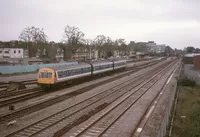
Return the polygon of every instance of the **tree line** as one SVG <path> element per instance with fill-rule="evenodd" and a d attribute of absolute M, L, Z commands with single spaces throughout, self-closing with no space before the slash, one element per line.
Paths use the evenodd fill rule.
<path fill-rule="evenodd" d="M 73 59 L 72 57 L 77 53 L 82 52 L 80 51 L 85 51 L 90 54 L 90 59 L 92 59 L 91 53 L 98 52 L 98 58 L 108 58 L 112 56 L 114 56 L 114 51 L 118 53 L 122 56 L 129 55 L 130 51 L 141 52 L 148 52 L 148 47 L 146 46 L 146 42 L 139 42 L 135 43 L 134 41 L 131 41 L 128 45 L 125 40 L 126 39 L 120 38 L 114 40 L 112 39 L 108 36 L 102 35 L 98 35 L 93 39 L 86 39 L 85 37 L 85 33 L 78 28 L 78 27 L 67 25 L 64 29 L 64 33 L 61 41 L 60 42 L 48 41 L 48 37 L 45 32 L 43 28 L 38 28 L 33 26 L 31 27 L 27 27 L 23 29 L 19 36 L 19 40 L 12 41 L 8 42 L 4 42 L 0 41 L 0 47 L 8 47 L 23 48 L 28 49 L 29 58 L 30 57 L 35 57 L 39 52 L 39 57 L 47 57 L 51 59 L 54 59 L 57 53 L 57 49 L 59 49 L 63 51 L 64 57 L 65 60 Z M 170 47 L 166 45 L 165 51 L 166 52 L 161 54 L 164 55 L 174 54 L 174 50 Z M 186 51 L 191 52 L 195 49 L 192 47 L 188 47 Z"/>
<path fill-rule="evenodd" d="M 134 48 L 130 44 L 126 44 L 126 43 L 125 39 L 121 38 L 114 40 L 112 40 L 109 36 L 101 35 L 96 36 L 96 38 L 92 39 L 86 39 L 85 36 L 84 32 L 81 31 L 78 27 L 72 26 L 67 25 L 64 30 L 64 34 L 61 42 L 56 43 L 52 41 L 50 42 L 48 41 L 48 37 L 44 31 L 44 29 L 38 28 L 33 26 L 24 28 L 19 36 L 19 40 L 15 41 L 7 42 L 0 42 L 0 46 L 2 45 L 5 47 L 12 47 L 14 44 L 14 47 L 20 48 L 24 48 L 28 49 L 30 58 L 31 57 L 35 57 L 38 52 L 40 57 L 45 56 L 49 57 L 50 58 L 54 58 L 56 54 L 57 48 L 59 48 L 64 51 L 64 57 L 65 59 L 69 59 L 75 54 L 79 51 L 83 50 L 87 50 L 87 52 L 91 53 L 97 50 L 99 58 L 107 58 L 113 56 L 114 52 L 115 51 L 119 52 L 122 55 L 128 55 L 130 50 Z"/>

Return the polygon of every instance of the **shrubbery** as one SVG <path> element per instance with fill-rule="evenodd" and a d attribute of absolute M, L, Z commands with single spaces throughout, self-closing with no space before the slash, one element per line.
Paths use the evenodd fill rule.
<path fill-rule="evenodd" d="M 181 78 L 179 81 L 179 84 L 183 86 L 193 87 L 197 85 L 196 81 L 193 79 L 187 78 L 189 77 L 183 77 L 185 78 Z"/>

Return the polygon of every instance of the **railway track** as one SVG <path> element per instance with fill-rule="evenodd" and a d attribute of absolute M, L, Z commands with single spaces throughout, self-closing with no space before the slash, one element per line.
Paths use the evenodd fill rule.
<path fill-rule="evenodd" d="M 2 92 L 6 90 L 7 89 L 8 83 L 2 83 L 1 81 L 0 86 L 0 92 Z"/>
<path fill-rule="evenodd" d="M 8 106 L 13 104 L 19 102 L 32 98 L 40 96 L 46 94 L 45 90 L 40 88 L 35 88 L 33 89 L 20 90 L 18 91 L 17 92 L 18 95 L 15 94 L 15 96 L 10 96 L 12 97 L 8 96 L 7 98 L 0 98 L 0 107 Z"/>
<path fill-rule="evenodd" d="M 80 137 L 85 136 L 93 136 L 97 137 L 104 136 L 110 136 L 107 134 L 111 132 L 109 132 L 110 127 L 114 124 L 131 108 L 138 100 L 142 98 L 145 93 L 153 86 L 164 76 L 165 76 L 165 72 L 167 72 L 169 68 L 167 69 L 166 69 L 162 72 L 157 74 L 151 79 L 147 81 L 140 87 L 125 97 L 121 100 L 120 100 L 112 106 L 105 110 L 101 113 L 98 115 L 94 116 L 91 120 L 84 124 L 84 126 L 78 128 L 79 130 L 73 133 L 65 135 L 66 136 Z M 140 121 L 138 125 L 134 130 L 133 134 L 129 136 L 131 136 L 138 137 L 140 132 L 135 132 L 139 129 L 140 131 L 142 126 L 143 127 L 147 119 L 146 115 L 150 115 L 146 113 L 150 111 L 146 111 L 139 121 Z M 162 88 L 157 94 L 153 100 L 151 101 L 150 105 L 147 110 L 151 110 L 152 113 L 151 107 L 156 104 L 153 103 L 158 100 L 162 92 Z M 53 137 L 58 137 L 63 135 L 63 134 L 67 132 L 67 130 L 63 131 L 64 128 L 55 133 Z M 173 71 L 171 70 L 170 74 L 174 72 L 174 68 Z M 166 81 L 164 82 L 167 82 L 167 78 Z"/>
<path fill-rule="evenodd" d="M 0 88 L 6 88 L 8 85 L 8 83 L 0 83 Z"/>
<path fill-rule="evenodd" d="M 23 101 L 36 97 L 53 92 L 63 89 L 63 88 L 58 89 L 49 91 L 47 93 L 44 89 L 38 88 L 34 88 L 32 89 L 27 89 L 15 91 L 10 92 L 0 95 L 0 107 L 8 106 L 10 105 L 14 105 L 14 103 L 22 102 Z M 69 94 L 67 98 L 64 98 L 57 102 L 63 101 L 63 100 L 75 95 L 77 95 L 92 89 L 93 88 L 104 84 L 115 80 L 118 79 L 135 72 L 139 70 L 156 64 L 159 61 L 157 61 L 146 64 L 143 64 L 139 66 L 134 66 L 134 70 L 129 70 L 133 67 L 130 67 L 128 71 L 112 78 L 106 80 L 99 83 L 94 84 L 81 89 Z M 59 98 L 61 97 L 56 97 Z M 0 118 L 1 120 L 1 116 Z"/>
<path fill-rule="evenodd" d="M 37 80 L 30 80 L 26 81 L 21 81 L 19 82 L 13 81 L 2 83 L 0 83 L 0 94 L 1 92 L 0 98 L 4 95 L 11 92 L 18 90 L 18 88 L 21 89 L 25 89 L 26 87 L 24 86 L 28 86 L 37 84 Z M 14 83 L 16 84 L 13 84 Z"/>
<path fill-rule="evenodd" d="M 38 87 L 36 88 L 23 89 L 14 91 L 6 92 L 2 92 L 0 95 L 0 99 L 3 98 L 10 98 L 16 96 L 21 95 L 32 92 L 42 89 Z"/>
<path fill-rule="evenodd" d="M 171 78 L 175 72 L 178 67 L 178 64 L 173 70 L 165 81 L 164 86 L 162 86 L 161 90 L 157 93 L 155 97 L 151 100 L 150 104 L 146 109 L 145 113 L 140 117 L 139 122 L 136 127 L 135 127 L 131 136 L 134 137 L 139 137 L 141 133 L 142 129 L 144 129 L 144 127 L 151 115 L 155 108 L 156 108 L 157 102 L 159 102 L 160 99 L 164 91 L 163 91 L 165 87 L 166 87 L 169 82 L 168 80 L 171 79 Z"/>
<path fill-rule="evenodd" d="M 142 83 L 147 84 L 143 82 L 146 81 L 151 81 L 155 76 L 153 78 L 149 79 L 154 74 L 149 72 L 145 74 L 136 78 L 131 78 L 128 80 L 120 84 L 102 92 L 91 97 L 83 101 L 69 107 L 53 115 L 39 121 L 24 128 L 9 135 L 7 136 L 31 136 L 35 135 L 56 124 L 62 121 L 66 121 L 63 123 L 71 123 L 81 116 L 81 115 L 89 113 L 93 108 L 97 108 L 99 106 L 106 104 L 105 106 L 109 105 L 110 104 L 118 99 L 122 96 L 127 94 L 134 88 L 138 86 Z M 155 70 L 154 68 L 154 73 L 162 69 L 160 68 L 161 69 L 156 68 Z"/>

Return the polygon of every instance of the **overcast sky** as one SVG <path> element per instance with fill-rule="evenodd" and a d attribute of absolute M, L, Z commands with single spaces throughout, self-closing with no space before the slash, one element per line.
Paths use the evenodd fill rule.
<path fill-rule="evenodd" d="M 79 27 L 86 35 L 85 37 L 91 39 L 95 38 L 97 35 L 102 34 L 109 36 L 113 39 L 124 38 L 129 44 L 129 41 L 148 41 L 152 40 L 159 44 L 165 44 L 175 48 L 182 48 L 188 46 L 200 47 L 200 0 L 0 0 L 0 41 L 17 40 L 24 27 L 34 26 L 39 28 L 43 28 L 48 37 L 48 41 L 54 41 L 58 42 L 62 40 L 65 25 L 71 25 Z"/>

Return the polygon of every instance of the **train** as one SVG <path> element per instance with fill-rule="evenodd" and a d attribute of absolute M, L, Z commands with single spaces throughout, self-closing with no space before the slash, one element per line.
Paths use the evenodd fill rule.
<path fill-rule="evenodd" d="M 121 69 L 125 69 L 127 65 L 127 60 L 105 60 L 103 61 L 97 61 L 85 62 L 74 65 L 69 65 L 52 67 L 40 68 L 38 72 L 38 76 L 37 81 L 38 85 L 48 87 L 46 86 L 51 87 L 52 85 L 56 85 L 56 84 L 69 82 L 73 80 L 90 76 L 101 74 L 108 72 L 117 70 Z"/>

